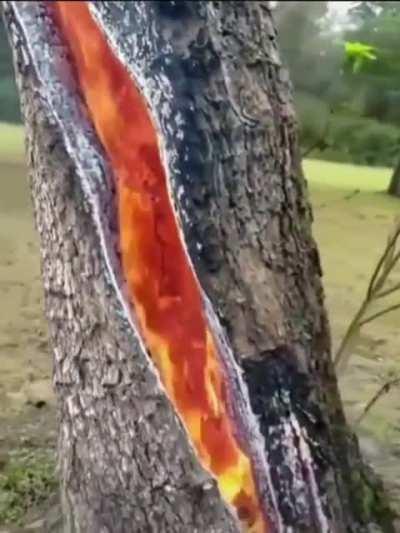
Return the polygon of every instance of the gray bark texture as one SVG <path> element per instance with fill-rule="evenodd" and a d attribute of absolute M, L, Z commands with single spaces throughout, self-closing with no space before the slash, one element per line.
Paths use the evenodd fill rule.
<path fill-rule="evenodd" d="M 201 286 L 206 315 L 217 337 L 232 404 L 232 412 L 251 457 L 272 532 L 394 532 L 380 484 L 363 464 L 356 439 L 346 425 L 331 359 L 329 327 L 324 305 L 318 252 L 311 234 L 312 216 L 298 154 L 297 131 L 288 76 L 279 59 L 274 26 L 267 2 L 90 2 L 91 12 L 113 49 L 145 96 L 162 140 L 163 154 L 171 195 L 188 252 Z M 48 2 L 4 2 L 5 19 L 12 47 L 27 136 L 27 154 L 37 229 L 40 235 L 46 308 L 54 357 L 54 385 L 58 397 L 60 417 L 59 458 L 65 519 L 64 531 L 84 533 L 177 532 L 231 532 L 241 530 L 232 510 L 223 501 L 214 480 L 200 465 L 183 426 L 166 395 L 135 325 L 134 310 L 129 308 L 120 271 L 112 171 L 88 117 L 69 65 L 65 44 L 58 35 Z"/>

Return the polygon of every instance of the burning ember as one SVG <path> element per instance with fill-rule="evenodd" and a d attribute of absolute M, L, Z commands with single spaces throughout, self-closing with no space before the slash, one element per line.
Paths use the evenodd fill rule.
<path fill-rule="evenodd" d="M 87 2 L 55 2 L 58 23 L 69 46 L 82 93 L 98 136 L 113 168 L 117 191 L 122 265 L 141 335 L 158 370 L 167 391 L 187 429 L 201 462 L 216 477 L 223 498 L 235 507 L 246 531 L 265 532 L 267 528 L 260 508 L 250 461 L 235 439 L 234 423 L 228 416 L 225 386 L 212 334 L 205 319 L 199 286 L 185 251 L 167 189 L 165 172 L 161 163 L 156 131 L 144 99 L 128 72 L 115 56 L 90 13 Z"/>

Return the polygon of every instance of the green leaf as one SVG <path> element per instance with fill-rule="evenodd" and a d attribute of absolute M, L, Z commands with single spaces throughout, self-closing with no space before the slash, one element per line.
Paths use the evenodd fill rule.
<path fill-rule="evenodd" d="M 370 45 L 364 43 L 349 41 L 344 42 L 345 50 L 345 54 L 348 61 L 352 66 L 353 73 L 358 73 L 361 69 L 364 63 L 370 61 L 375 61 L 377 58 L 376 52 L 376 48 Z"/>

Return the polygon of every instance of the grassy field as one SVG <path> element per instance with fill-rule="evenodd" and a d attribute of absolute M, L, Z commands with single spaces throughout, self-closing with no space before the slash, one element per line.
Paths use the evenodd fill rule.
<path fill-rule="evenodd" d="M 365 293 L 369 279 L 378 258 L 384 247 L 395 217 L 400 213 L 400 201 L 385 194 L 390 176 L 390 169 L 375 169 L 318 161 L 305 161 L 304 168 L 308 181 L 315 219 L 313 233 L 319 245 L 323 270 L 326 301 L 332 329 L 334 350 L 336 348 Z M 389 372 L 400 373 L 400 332 L 399 327 L 400 311 L 395 311 L 363 328 L 360 343 L 355 349 L 349 368 L 339 380 L 350 419 L 358 415 Z M 400 405 L 398 391 L 394 390 L 380 401 L 364 421 L 361 430 L 369 432 L 382 443 L 392 443 L 400 451 Z M 400 281 L 399 268 L 392 278 Z M 395 295 L 389 303 L 397 303 L 400 297 Z"/>
<path fill-rule="evenodd" d="M 32 443 L 44 445 L 43 438 L 54 433 L 53 420 L 46 410 L 52 405 L 50 386 L 51 360 L 47 346 L 46 327 L 44 322 L 37 239 L 34 230 L 23 158 L 23 137 L 21 128 L 0 124 L 0 355 L 2 362 L 2 371 L 0 375 L 0 457 L 2 448 L 16 446 L 26 434 Z M 384 194 L 390 175 L 390 169 L 376 169 L 309 160 L 304 163 L 315 219 L 313 231 L 320 248 L 327 304 L 333 335 L 333 343 L 336 347 L 364 294 L 371 271 L 384 245 L 394 217 L 400 210 L 400 201 Z M 362 332 L 361 343 L 356 349 L 350 366 L 340 381 L 341 389 L 350 421 L 361 411 L 388 371 L 400 371 L 400 343 L 399 312 L 395 312 L 376 322 Z M 394 391 L 382 399 L 363 422 L 359 431 L 370 457 L 380 472 L 390 481 L 396 483 L 400 477 L 398 458 L 400 451 L 400 405 L 398 392 Z M 38 411 L 35 402 L 45 399 L 46 407 Z"/>
<path fill-rule="evenodd" d="M 323 186 L 324 189 L 329 186 L 339 190 L 359 190 L 364 192 L 371 191 L 369 192 L 386 191 L 391 175 L 391 170 L 387 168 L 365 167 L 339 163 L 315 160 L 306 160 L 304 163 L 304 169 L 309 180 L 313 187 Z"/>
<path fill-rule="evenodd" d="M 0 123 L 0 163 L 17 164 L 21 163 L 23 156 L 23 151 L 24 137 L 23 130 L 19 125 Z"/>
<path fill-rule="evenodd" d="M 384 247 L 395 218 L 399 214 L 400 200 L 389 196 L 385 192 L 390 176 L 390 169 L 375 169 L 318 161 L 305 161 L 304 170 L 308 180 L 315 220 L 313 228 L 314 235 L 319 245 L 325 277 L 325 284 L 328 300 L 328 307 L 333 325 L 338 327 L 338 334 L 345 326 L 358 305 L 366 289 L 367 283 L 377 260 Z M 399 313 L 387 316 L 380 326 L 394 328 L 398 325 Z M 338 175 L 337 186 L 334 181 L 334 174 Z"/>

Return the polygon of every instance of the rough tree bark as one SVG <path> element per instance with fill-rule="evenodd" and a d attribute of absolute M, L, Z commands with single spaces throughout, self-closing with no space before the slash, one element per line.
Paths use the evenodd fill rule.
<path fill-rule="evenodd" d="M 205 312 L 219 338 L 221 352 L 225 353 L 226 376 L 237 402 L 236 413 L 253 459 L 272 531 L 339 532 L 394 531 L 381 487 L 363 464 L 356 439 L 346 424 L 331 360 L 329 328 L 324 304 L 318 251 L 311 234 L 312 217 L 298 155 L 297 132 L 288 77 L 279 60 L 274 26 L 267 2 L 148 2 L 92 2 L 90 11 L 118 57 L 141 88 L 159 130 L 171 194 L 186 246 L 202 289 Z M 5 19 L 11 41 L 27 136 L 27 152 L 36 223 L 40 235 L 46 308 L 54 354 L 54 384 L 60 408 L 59 458 L 66 532 L 238 532 L 240 527 L 232 509 L 223 501 L 213 478 L 201 466 L 184 427 L 166 395 L 133 320 L 124 289 L 116 243 L 118 236 L 112 170 L 85 110 L 62 38 L 53 19 L 49 2 L 4 2 Z M 255 417 L 247 419 L 247 394 Z M 230 359 L 231 347 L 241 372 Z M 258 446 L 261 433 L 262 455 Z"/>

